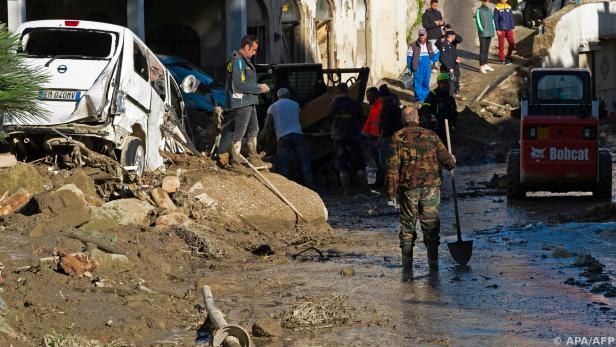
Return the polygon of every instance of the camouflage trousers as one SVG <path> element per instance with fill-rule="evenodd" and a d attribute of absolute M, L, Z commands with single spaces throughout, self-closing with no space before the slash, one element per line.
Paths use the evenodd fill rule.
<path fill-rule="evenodd" d="M 440 187 L 422 187 L 424 188 L 406 189 L 402 188 L 399 190 L 400 218 L 400 233 L 399 235 L 401 247 L 408 244 L 414 245 L 417 236 L 416 227 L 417 220 L 419 219 L 424 243 L 433 243 L 440 244 L 440 238 L 439 234 L 440 230 L 439 210 L 440 202 Z"/>

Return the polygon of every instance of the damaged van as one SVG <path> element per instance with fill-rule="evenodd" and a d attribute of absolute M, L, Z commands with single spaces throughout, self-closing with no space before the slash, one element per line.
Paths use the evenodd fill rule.
<path fill-rule="evenodd" d="M 21 37 L 20 53 L 24 55 L 27 64 L 42 69 L 49 77 L 37 96 L 46 112 L 45 116 L 4 119 L 4 129 L 10 136 L 9 140 L 17 154 L 25 155 L 39 151 L 61 153 L 77 143 L 84 144 L 87 148 L 110 156 L 116 159 L 126 168 L 138 174 L 164 168 L 161 151 L 180 152 L 185 151 L 187 139 L 183 127 L 185 112 L 180 89 L 166 68 L 132 31 L 124 27 L 103 23 L 73 20 L 42 20 L 23 23 L 16 31 Z"/>

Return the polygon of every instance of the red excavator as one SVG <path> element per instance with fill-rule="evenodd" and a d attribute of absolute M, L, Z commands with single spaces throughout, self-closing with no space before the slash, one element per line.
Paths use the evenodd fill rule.
<path fill-rule="evenodd" d="M 593 97 L 593 92 L 590 71 L 586 69 L 572 68 L 535 68 L 530 72 L 530 99 L 520 101 L 520 148 L 510 150 L 507 159 L 507 198 L 524 198 L 527 191 L 567 192 L 574 191 L 592 191 L 594 196 L 604 199 L 612 199 L 612 159 L 610 151 L 599 147 L 599 118 L 607 114 L 601 102 Z"/>

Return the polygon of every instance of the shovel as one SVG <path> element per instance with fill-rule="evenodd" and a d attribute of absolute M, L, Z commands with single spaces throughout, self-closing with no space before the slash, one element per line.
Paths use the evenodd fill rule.
<path fill-rule="evenodd" d="M 472 255 L 473 241 L 463 241 L 461 235 L 461 229 L 455 184 L 455 169 L 450 171 L 450 177 L 456 222 L 457 236 L 457 241 L 448 243 L 449 250 L 453 258 L 458 264 L 463 266 L 468 263 Z M 452 149 L 449 128 L 449 124 L 447 119 L 445 119 L 445 126 L 448 149 L 451 155 L 452 153 Z"/>

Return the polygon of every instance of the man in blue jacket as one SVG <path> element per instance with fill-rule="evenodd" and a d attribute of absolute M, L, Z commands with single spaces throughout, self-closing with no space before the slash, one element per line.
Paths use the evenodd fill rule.
<path fill-rule="evenodd" d="M 499 42 L 499 56 L 501 63 L 508 65 L 511 64 L 511 56 L 515 46 L 515 23 L 513 17 L 511 5 L 507 4 L 507 0 L 500 0 L 500 3 L 496 5 L 494 12 L 494 20 Z M 508 49 L 506 58 L 504 52 L 504 43 L 506 39 L 508 44 Z"/>
<path fill-rule="evenodd" d="M 418 40 L 412 43 L 409 48 L 407 58 L 408 72 L 413 74 L 413 86 L 414 88 L 416 101 L 423 102 L 430 92 L 430 85 L 431 65 L 435 63 L 439 60 L 440 52 L 431 42 L 427 40 L 427 30 L 422 28 L 419 31 L 419 36 Z"/>
<path fill-rule="evenodd" d="M 247 136 L 248 160 L 255 166 L 266 166 L 271 169 L 271 164 L 262 161 L 257 151 L 257 137 L 259 130 L 257 115 L 255 106 L 259 103 L 258 94 L 269 92 L 269 87 L 265 84 L 258 84 L 256 70 L 250 59 L 256 54 L 258 47 L 258 41 L 256 37 L 248 35 L 242 39 L 239 51 L 234 51 L 231 58 L 227 61 L 226 104 L 229 110 L 224 118 L 223 133 L 234 132 L 231 139 L 232 143 L 229 161 L 231 170 L 245 174 L 249 174 L 239 157 L 241 149 L 242 139 Z"/>

